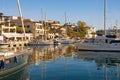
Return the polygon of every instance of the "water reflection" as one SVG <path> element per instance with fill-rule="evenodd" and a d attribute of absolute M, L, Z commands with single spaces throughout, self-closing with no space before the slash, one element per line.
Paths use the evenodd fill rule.
<path fill-rule="evenodd" d="M 2 78 L 0 80 L 30 80 L 29 75 L 27 70 L 27 66 L 26 66 L 22 68 L 17 71 L 12 73 L 9 75 L 5 76 Z"/>
<path fill-rule="evenodd" d="M 57 46 L 44 46 L 40 47 L 42 46 L 31 47 L 30 53 L 29 60 L 28 59 L 29 64 L 38 62 L 43 61 L 50 61 L 54 60 L 58 58 L 70 56 L 74 55 L 75 50 L 76 52 L 76 48 L 74 45 L 74 48 L 72 44 L 71 46 L 65 45 L 61 45 Z"/>
<path fill-rule="evenodd" d="M 100 52 L 87 52 L 77 51 L 77 47 L 74 45 L 58 45 L 60 46 L 56 46 L 36 47 L 32 47 L 30 51 L 30 54 L 28 62 L 29 62 L 29 66 L 28 69 L 30 77 L 31 80 L 120 80 L 119 74 L 120 72 L 120 54 L 118 53 L 110 53 L 104 52 L 106 53 Z"/>
<path fill-rule="evenodd" d="M 96 70 L 104 72 L 103 73 L 104 77 L 105 78 L 101 80 L 120 80 L 120 76 L 119 78 L 120 74 L 119 76 L 120 70 L 120 54 L 118 53 L 108 52 L 110 53 L 106 52 L 85 52 L 79 51 L 74 58 L 76 58 L 74 59 L 81 61 L 79 60 L 88 61 L 86 62 L 92 61 L 90 62 L 94 61 L 96 66 Z"/>
<path fill-rule="evenodd" d="M 60 70 L 63 72 L 61 73 L 65 72 L 66 74 L 67 70 L 67 59 L 75 54 L 76 49 L 77 51 L 76 46 L 72 45 L 60 45 L 58 46 L 49 46 L 39 47 L 41 46 L 37 47 L 32 47 L 30 51 L 30 54 L 28 62 L 29 62 L 29 71 L 31 79 L 32 80 L 51 80 L 48 76 L 53 75 L 52 78 L 53 76 L 52 80 L 58 80 L 57 79 L 57 77 L 55 75 L 58 75 L 56 74 L 54 75 L 54 72 L 55 74 L 57 69 L 58 71 L 58 69 L 54 67 L 58 67 L 59 69 Z M 63 58 L 64 58 L 65 58 L 65 62 L 60 60 L 60 61 L 58 60 Z M 62 65 L 59 65 L 59 63 L 62 63 Z M 59 68 L 61 66 L 62 68 Z M 55 62 L 58 61 L 59 61 L 59 62 Z M 62 70 L 60 69 L 64 69 Z M 51 72 L 52 70 L 52 74 Z M 32 74 L 33 73 L 35 74 Z M 34 76 L 35 75 L 37 76 Z"/>

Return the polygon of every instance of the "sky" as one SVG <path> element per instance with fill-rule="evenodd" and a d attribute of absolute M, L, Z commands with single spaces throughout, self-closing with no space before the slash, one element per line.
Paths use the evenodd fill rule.
<path fill-rule="evenodd" d="M 43 12 L 43 14 L 46 14 L 46 19 L 49 20 L 53 20 L 60 21 L 63 25 L 65 22 L 65 12 L 66 14 L 66 22 L 69 22 L 77 24 L 78 21 L 83 21 L 87 23 L 90 27 L 95 27 L 97 29 L 102 29 L 104 28 L 103 23 L 104 25 L 104 0 L 20 0 L 20 3 L 22 11 L 23 17 L 33 19 L 37 21 L 41 20 L 41 8 Z M 112 26 L 116 25 L 116 21 L 118 24 L 118 28 L 120 28 L 120 0 L 107 0 L 106 17 L 106 23 L 108 30 Z M 4 15 L 11 16 L 19 16 L 19 13 L 17 5 L 17 0 L 0 0 L 0 12 L 4 13 Z M 42 18 L 45 19 L 45 17 Z"/>

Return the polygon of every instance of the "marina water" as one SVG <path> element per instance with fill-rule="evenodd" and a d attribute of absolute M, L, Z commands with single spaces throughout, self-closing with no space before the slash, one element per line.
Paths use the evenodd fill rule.
<path fill-rule="evenodd" d="M 76 46 L 74 45 L 59 45 L 57 46 L 36 46 L 30 47 L 29 53 L 28 64 L 28 65 L 10 75 L 3 77 L 2 80 L 120 80 L 120 64 L 119 66 L 120 60 L 120 53 L 110 52 L 94 52 L 78 51 Z"/>

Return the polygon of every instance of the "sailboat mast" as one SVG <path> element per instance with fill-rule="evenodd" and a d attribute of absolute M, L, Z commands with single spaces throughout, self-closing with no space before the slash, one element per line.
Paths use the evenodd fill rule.
<path fill-rule="evenodd" d="M 44 35 L 44 40 L 46 40 L 46 18 L 44 18 L 44 22 L 45 20 L 44 25 L 44 33 L 45 37 Z M 46 15 L 45 11 L 43 17 L 47 16 Z"/>
<path fill-rule="evenodd" d="M 65 13 L 65 25 L 67 20 L 66 17 L 66 11 Z"/>
<path fill-rule="evenodd" d="M 44 30 L 43 25 L 43 9 L 41 7 L 41 21 L 42 27 Z M 44 33 L 43 31 L 42 40 L 44 39 Z"/>
<path fill-rule="evenodd" d="M 67 22 L 66 11 L 65 14 L 65 25 L 66 31 L 65 36 L 67 36 Z"/>
<path fill-rule="evenodd" d="M 17 1 L 17 3 L 20 16 L 21 21 L 24 34 L 25 37 L 25 31 L 24 24 L 23 20 L 22 13 L 20 5 L 20 1 L 18 0 Z M 26 37 L 25 38 L 26 40 Z"/>
<path fill-rule="evenodd" d="M 104 0 L 104 32 L 106 36 L 106 0 Z"/>

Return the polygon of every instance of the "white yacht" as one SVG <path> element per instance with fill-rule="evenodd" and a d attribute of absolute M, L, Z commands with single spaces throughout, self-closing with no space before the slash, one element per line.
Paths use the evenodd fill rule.
<path fill-rule="evenodd" d="M 114 35 L 110 36 L 112 35 L 107 36 L 109 35 L 105 36 L 97 36 L 96 38 L 92 39 L 86 40 L 82 43 L 79 43 L 78 45 L 78 49 L 81 51 L 95 51 L 108 52 L 120 52 L 120 39 L 116 38 L 116 36 Z"/>
<path fill-rule="evenodd" d="M 119 38 L 117 32 L 115 33 L 117 34 L 114 34 L 110 35 L 112 34 L 108 35 L 106 33 L 106 28 L 105 30 L 106 26 L 106 0 L 104 0 L 104 27 L 105 35 L 103 36 L 97 36 L 96 38 L 92 39 L 86 40 L 82 43 L 76 44 L 78 45 L 78 49 L 81 51 L 97 51 L 112 52 L 120 52 L 120 36 Z M 119 30 L 115 30 L 117 31 Z"/>

